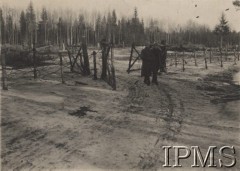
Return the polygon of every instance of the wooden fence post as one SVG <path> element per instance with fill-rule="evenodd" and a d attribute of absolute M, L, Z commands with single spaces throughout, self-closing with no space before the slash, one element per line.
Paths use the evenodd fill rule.
<path fill-rule="evenodd" d="M 38 78 L 37 77 L 37 73 L 36 64 L 36 54 L 35 41 L 33 44 L 33 51 L 32 49 L 33 53 L 33 69 L 34 79 Z"/>
<path fill-rule="evenodd" d="M 207 59 L 205 55 L 204 59 L 205 61 L 205 69 L 208 69 L 207 63 Z"/>
<path fill-rule="evenodd" d="M 220 49 L 220 57 L 221 67 L 223 67 L 223 63 L 222 54 L 222 49 Z"/>
<path fill-rule="evenodd" d="M 114 54 L 113 43 L 111 46 L 111 66 L 112 80 L 112 86 L 113 90 L 116 90 L 116 80 L 115 73 L 114 62 L 113 57 L 114 59 Z"/>
<path fill-rule="evenodd" d="M 93 79 L 96 80 L 97 80 L 97 73 L 96 60 L 96 54 L 97 54 L 94 50 L 93 52 L 93 57 L 94 71 L 94 75 Z"/>
<path fill-rule="evenodd" d="M 234 65 L 238 64 L 236 62 L 237 58 L 236 49 L 234 49 Z"/>
<path fill-rule="evenodd" d="M 1 60 L 2 72 L 2 89 L 4 90 L 8 90 L 6 83 L 7 82 L 6 78 L 7 80 L 6 76 L 7 78 L 6 70 L 5 55 L 6 54 L 2 54 L 1 48 L 2 50 L 2 39 L 1 30 L 0 32 L 0 56 Z"/>
<path fill-rule="evenodd" d="M 64 84 L 65 83 L 63 73 L 63 63 L 62 56 L 61 52 L 59 52 L 60 62 L 60 66 L 61 74 L 62 84 Z"/>
<path fill-rule="evenodd" d="M 177 67 L 177 52 L 175 50 L 175 67 Z"/>
<path fill-rule="evenodd" d="M 210 48 L 210 60 L 209 58 L 211 64 L 212 62 L 212 48 Z"/>
<path fill-rule="evenodd" d="M 131 64 L 133 53 L 134 47 L 134 43 L 132 43 L 130 56 L 129 61 L 129 66 L 127 72 L 130 73 Z M 142 75 L 142 74 L 141 73 L 141 75 Z"/>
<path fill-rule="evenodd" d="M 228 53 L 227 47 L 225 50 L 225 61 L 227 61 Z"/>
<path fill-rule="evenodd" d="M 240 45 L 238 48 L 238 62 L 240 59 Z"/>
<path fill-rule="evenodd" d="M 85 42 L 83 44 L 82 42 L 82 47 L 84 62 L 84 71 L 85 73 L 83 74 L 88 75 L 90 74 L 90 67 L 88 55 L 87 48 L 87 46 Z"/>
<path fill-rule="evenodd" d="M 0 45 L 0 55 L 1 59 L 2 73 L 2 89 L 4 90 L 8 90 L 7 83 L 6 85 L 7 80 L 6 67 L 5 58 L 5 54 L 2 54 L 1 51 L 1 43 Z"/>
<path fill-rule="evenodd" d="M 185 64 L 184 55 L 182 58 L 182 69 L 184 73 L 185 70 Z"/>
<path fill-rule="evenodd" d="M 102 80 L 106 79 L 107 73 L 107 47 L 105 43 L 102 43 L 102 70 L 101 79 L 104 79 Z"/>
<path fill-rule="evenodd" d="M 196 52 L 194 49 L 194 56 L 195 66 L 197 66 L 197 65 Z"/>

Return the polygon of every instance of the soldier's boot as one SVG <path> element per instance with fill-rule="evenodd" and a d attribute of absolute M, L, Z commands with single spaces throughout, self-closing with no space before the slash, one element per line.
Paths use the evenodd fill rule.
<path fill-rule="evenodd" d="M 157 73 L 155 74 L 153 74 L 152 83 L 158 85 L 157 77 Z"/>
<path fill-rule="evenodd" d="M 145 76 L 144 79 L 144 83 L 149 86 L 150 84 L 150 78 L 147 76 Z"/>
<path fill-rule="evenodd" d="M 167 69 L 166 66 L 163 70 L 164 73 L 167 73 Z"/>
<path fill-rule="evenodd" d="M 164 68 L 162 67 L 160 67 L 160 72 L 164 72 Z"/>

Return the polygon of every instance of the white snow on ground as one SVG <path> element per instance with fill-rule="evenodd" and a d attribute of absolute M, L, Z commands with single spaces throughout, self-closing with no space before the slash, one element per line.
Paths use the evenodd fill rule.
<path fill-rule="evenodd" d="M 216 98 L 239 93 L 239 87 L 231 85 L 226 76 L 219 76 L 222 80 L 208 75 L 217 76 L 232 69 L 239 70 L 240 64 L 233 65 L 233 61 L 224 62 L 224 68 L 220 67 L 219 61 L 215 58 L 212 64 L 208 64 L 208 69 L 206 71 L 202 57 L 198 59 L 198 67 L 194 66 L 193 59 L 188 59 L 184 73 L 180 62 L 177 67 L 170 65 L 174 59 L 168 59 L 168 74 L 158 75 L 159 85 L 147 86 L 143 84 L 143 79 L 138 71 L 127 74 L 128 61 L 121 58 L 129 55 L 129 49 L 116 49 L 115 63 L 117 82 L 117 91 L 113 91 L 107 83 L 99 79 L 94 81 L 91 76 L 85 77 L 77 74 L 69 73 L 69 68 L 64 68 L 64 78 L 67 84 L 61 84 L 60 72 L 33 81 L 31 73 L 24 75 L 19 72 L 14 72 L 14 78 L 9 75 L 8 82 L 9 91 L 1 91 L 1 97 L 2 161 L 3 170 L 84 170 L 136 170 L 140 169 L 153 170 L 160 170 L 164 161 L 162 145 L 181 145 L 194 146 L 199 145 L 204 155 L 209 145 L 219 146 L 228 145 L 240 148 L 239 134 L 240 130 L 239 119 L 239 101 L 234 101 L 214 104 L 209 101 Z M 189 170 L 193 160 L 180 160 L 185 170 Z M 57 65 L 46 67 L 41 74 L 45 74 L 49 70 L 59 69 Z M 140 69 L 141 62 L 136 62 L 135 68 Z M 170 163 L 174 163 L 172 153 Z M 98 68 L 98 77 L 100 77 L 100 68 Z M 85 112 L 81 112 L 84 108 L 88 108 Z M 73 112 L 80 116 L 72 116 Z M 75 83 L 79 81 L 85 85 Z M 239 170 L 239 163 L 235 168 Z M 97 64 L 101 64 L 99 58 Z"/>

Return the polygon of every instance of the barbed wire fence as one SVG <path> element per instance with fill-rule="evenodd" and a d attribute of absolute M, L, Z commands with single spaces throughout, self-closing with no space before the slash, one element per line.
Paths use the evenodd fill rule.
<path fill-rule="evenodd" d="M 176 67 L 181 66 L 183 73 L 186 69 L 186 66 L 194 66 L 199 67 L 201 64 L 206 70 L 210 68 L 209 64 L 213 65 L 216 64 L 220 66 L 221 68 L 225 65 L 223 64 L 231 61 L 233 65 L 236 65 L 239 60 L 240 52 L 235 49 L 232 50 L 234 51 L 224 51 L 226 52 L 220 51 L 214 51 L 211 49 L 207 49 L 203 51 L 196 51 L 185 53 L 187 52 L 181 51 L 183 52 L 175 51 L 173 52 L 168 54 L 168 58 L 167 62 L 169 67 L 175 66 Z"/>
<path fill-rule="evenodd" d="M 166 63 L 169 70 L 172 69 L 176 71 L 177 67 L 179 71 L 185 72 L 188 68 L 190 66 L 195 66 L 196 70 L 198 68 L 203 68 L 207 70 L 215 65 L 217 65 L 222 68 L 224 67 L 225 63 L 231 63 L 235 66 L 239 60 L 240 53 L 239 49 L 235 48 L 230 50 L 224 49 L 226 50 L 214 50 L 211 48 L 203 50 L 199 51 L 194 50 L 191 52 L 181 51 L 168 51 Z M 128 73 L 135 71 L 142 70 L 138 68 L 140 67 L 134 67 L 135 63 L 141 61 L 141 53 L 140 49 L 132 45 L 130 53 L 128 69 L 127 70 Z"/>
<path fill-rule="evenodd" d="M 31 59 L 30 66 L 25 66 L 20 68 L 14 67 L 6 66 L 5 59 L 7 53 L 8 53 L 9 49 L 5 49 L 5 51 L 1 53 L 2 88 L 7 90 L 7 79 L 11 80 L 15 80 L 21 78 L 40 79 L 61 81 L 62 84 L 65 84 L 67 80 L 71 80 L 72 74 L 82 74 L 83 76 L 90 75 L 91 71 L 93 71 L 93 79 L 96 80 L 98 79 L 97 71 L 102 68 L 102 59 L 103 57 L 107 59 L 106 63 L 107 69 L 107 79 L 103 79 L 116 91 L 116 86 L 115 71 L 113 63 L 113 46 L 109 48 L 110 52 L 107 56 L 103 56 L 102 49 L 94 50 L 88 55 L 87 48 L 84 52 L 83 48 L 78 46 L 75 50 L 60 50 L 56 52 L 51 52 L 49 47 L 47 51 L 41 52 L 37 49 L 25 50 L 27 58 Z M 38 64 L 36 58 L 44 58 L 44 56 L 47 56 L 44 64 Z M 89 67 L 88 74 L 86 74 L 86 62 Z M 90 62 L 92 66 L 90 69 L 89 64 Z M 111 55 L 109 58 L 109 54 Z"/>

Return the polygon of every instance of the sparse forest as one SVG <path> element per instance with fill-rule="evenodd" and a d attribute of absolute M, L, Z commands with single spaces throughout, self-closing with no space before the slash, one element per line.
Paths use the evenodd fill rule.
<path fill-rule="evenodd" d="M 111 42 L 118 46 L 130 46 L 134 41 L 136 45 L 145 45 L 146 42 L 159 42 L 163 39 L 167 40 L 167 44 L 178 45 L 191 45 L 193 44 L 208 47 L 218 47 L 221 41 L 216 33 L 216 30 L 211 30 L 208 26 L 199 24 L 191 20 L 184 25 L 170 26 L 166 30 L 164 23 L 153 18 L 148 21 L 145 21 L 139 17 L 138 13 L 140 13 L 137 8 L 133 9 L 133 13 L 132 16 L 126 17 L 121 17 L 117 16 L 117 12 L 114 10 L 104 14 L 99 13 L 95 11 L 91 13 L 80 11 L 77 13 L 70 10 L 60 11 L 52 11 L 48 10 L 44 7 L 38 11 L 34 9 L 34 4 L 30 3 L 26 10 L 21 11 L 5 6 L 3 6 L 0 10 L 2 41 L 3 44 L 19 44 L 29 46 L 36 42 L 38 46 L 49 44 L 54 45 L 62 45 L 63 42 L 67 45 L 79 44 L 84 38 L 88 45 L 96 46 L 100 40 L 105 39 Z M 230 29 L 228 34 L 224 35 L 223 46 L 234 46 L 239 44 L 240 33 Z M 232 5 L 238 6 L 238 0 Z"/>

